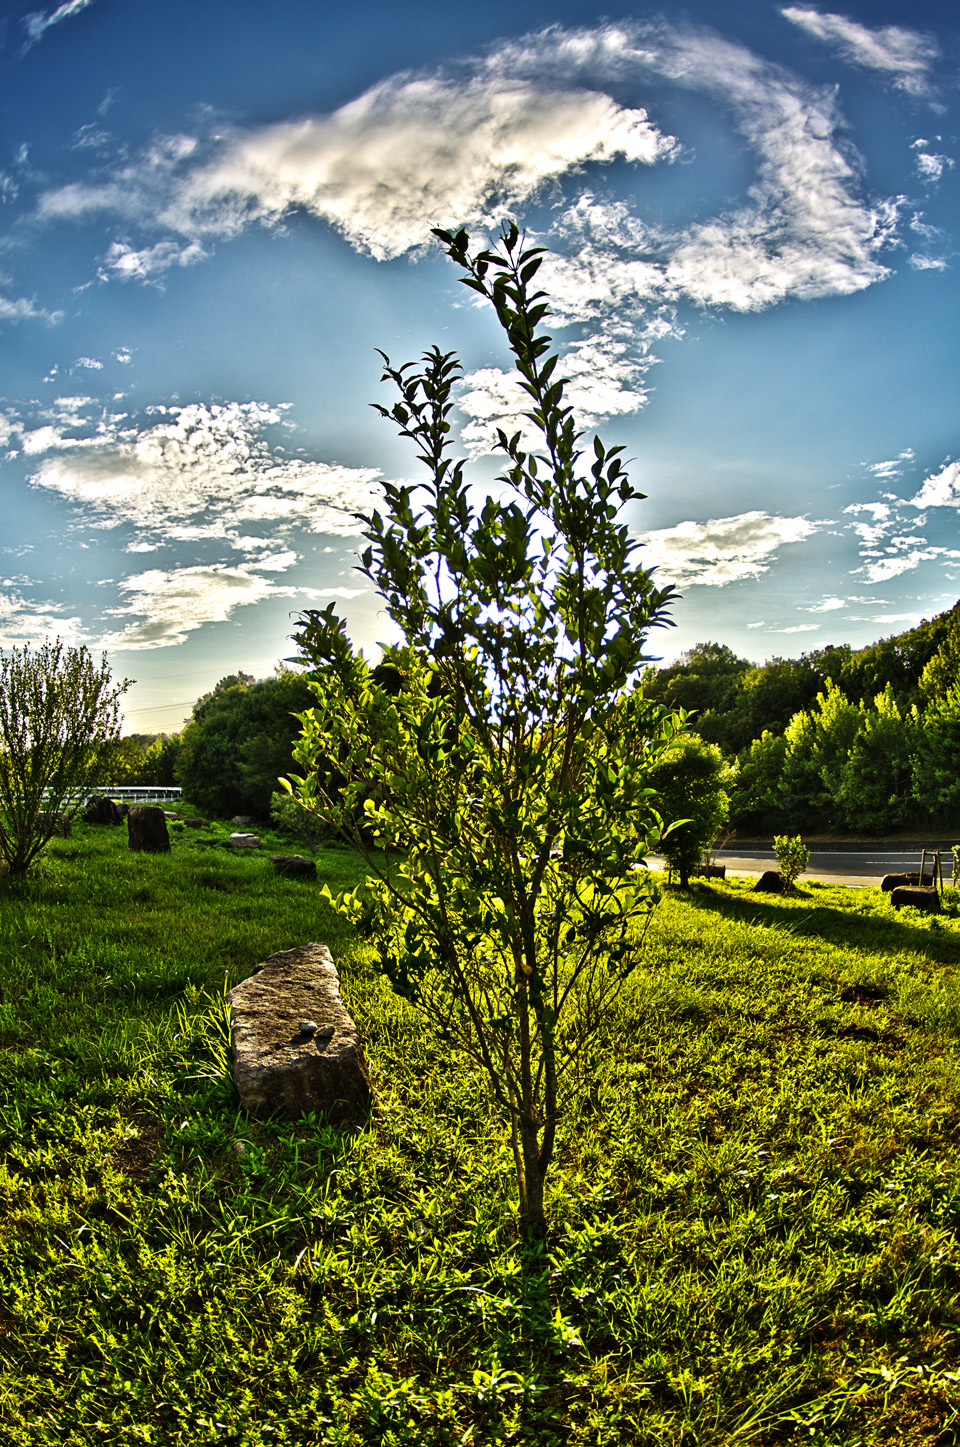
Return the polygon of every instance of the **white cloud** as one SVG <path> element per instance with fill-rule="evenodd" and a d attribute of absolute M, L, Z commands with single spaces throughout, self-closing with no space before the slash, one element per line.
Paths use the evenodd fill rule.
<path fill-rule="evenodd" d="M 917 540 L 909 538 L 895 538 L 888 541 L 889 552 L 868 562 L 855 571 L 871 583 L 884 582 L 917 569 L 922 563 L 944 559 L 960 559 L 960 551 L 937 546 L 916 546 Z"/>
<path fill-rule="evenodd" d="M 399 75 L 381 83 L 331 115 L 271 126 L 233 140 L 215 160 L 195 172 L 171 209 L 170 220 L 187 233 L 230 234 L 253 219 L 274 221 L 296 206 L 328 220 L 360 248 L 381 259 L 398 255 L 429 240 L 431 226 L 483 224 L 523 202 L 548 182 L 590 163 L 620 158 L 649 164 L 672 154 L 675 144 L 652 125 L 643 109 L 626 109 L 603 92 L 534 83 L 517 75 L 499 75 L 488 66 L 471 75 Z"/>
<path fill-rule="evenodd" d="M 760 510 L 700 523 L 687 521 L 670 528 L 650 531 L 637 535 L 644 550 L 644 563 L 658 567 L 661 580 L 684 586 L 698 585 L 721 586 L 760 576 L 769 569 L 775 555 L 782 546 L 803 541 L 824 526 L 823 522 L 800 517 L 772 516 Z"/>
<path fill-rule="evenodd" d="M 272 523 L 282 531 L 295 525 L 344 536 L 356 536 L 361 529 L 352 514 L 377 501 L 377 470 L 278 457 L 264 433 L 283 419 L 283 409 L 253 402 L 151 408 L 145 420 L 122 415 L 92 421 L 82 436 L 70 436 L 63 425 L 49 424 L 24 434 L 23 452 L 44 458 L 31 478 L 33 485 L 56 493 L 82 508 L 104 527 L 135 527 L 138 544 L 156 544 L 172 538 L 230 538 L 244 522 Z"/>
<path fill-rule="evenodd" d="M 38 307 L 34 301 L 23 297 L 12 299 L 0 295 L 0 322 L 10 322 L 15 323 L 26 320 L 41 320 L 50 325 L 56 325 L 62 318 L 62 312 L 50 312 Z"/>
<path fill-rule="evenodd" d="M 102 644 L 106 648 L 142 650 L 184 643 L 189 633 L 208 623 L 226 621 L 238 606 L 260 602 L 271 596 L 290 596 L 297 590 L 279 586 L 257 575 L 247 564 L 237 568 L 215 565 L 209 567 L 195 566 L 169 570 L 151 570 L 124 579 L 119 586 L 131 596 L 129 604 L 109 611 L 116 616 L 133 615 L 137 621 L 103 637 Z"/>
<path fill-rule="evenodd" d="M 814 624 L 802 624 L 779 628 L 772 628 L 767 631 L 780 634 L 798 634 L 816 631 L 820 631 L 822 625 Z"/>
<path fill-rule="evenodd" d="M 919 149 L 915 159 L 916 169 L 921 180 L 930 185 L 935 185 L 941 180 L 946 170 L 951 169 L 955 164 L 953 158 L 921 149 Z M 918 148 L 926 145 L 926 142 L 915 142 L 913 147 Z"/>
<path fill-rule="evenodd" d="M 913 461 L 915 457 L 914 449 L 906 448 L 894 458 L 868 465 L 869 469 L 879 481 L 890 481 L 900 476 L 904 470 L 902 464 Z"/>
<path fill-rule="evenodd" d="M 173 267 L 188 267 L 208 258 L 208 253 L 198 240 L 185 243 L 165 241 L 138 250 L 122 242 L 113 242 L 105 255 L 101 273 L 102 278 L 113 276 L 123 281 L 149 281 Z"/>
<path fill-rule="evenodd" d="M 823 613 L 836 611 L 846 606 L 846 599 L 834 596 L 822 600 L 816 604 L 805 607 L 803 611 L 814 613 Z"/>
<path fill-rule="evenodd" d="M 84 356 L 81 356 L 75 360 L 71 371 L 78 369 L 91 370 L 103 370 L 103 363 L 98 360 Z"/>
<path fill-rule="evenodd" d="M 916 97 L 928 97 L 932 94 L 931 68 L 939 55 L 939 49 L 932 37 L 897 26 L 871 29 L 840 15 L 797 6 L 782 8 L 781 14 L 815 37 L 835 46 L 843 58 L 856 65 L 879 73 L 889 78 L 896 87 Z"/>
<path fill-rule="evenodd" d="M 919 492 L 912 498 L 907 500 L 908 505 L 920 509 L 931 507 L 945 507 L 960 508 L 960 461 L 948 460 L 939 471 L 926 478 Z"/>
<path fill-rule="evenodd" d="M 79 616 L 65 616 L 62 608 L 50 602 L 36 604 L 26 600 L 20 592 L 0 593 L 0 650 L 36 644 L 58 637 L 71 646 L 86 640 Z"/>
<path fill-rule="evenodd" d="M 27 33 L 28 38 L 24 48 L 28 49 L 39 41 L 44 33 L 52 27 L 80 13 L 93 3 L 93 0 L 66 0 L 51 12 L 32 12 L 22 17 L 22 23 Z"/>

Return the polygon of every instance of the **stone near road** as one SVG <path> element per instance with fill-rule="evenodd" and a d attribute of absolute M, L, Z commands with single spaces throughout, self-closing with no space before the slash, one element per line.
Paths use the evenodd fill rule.
<path fill-rule="evenodd" d="M 127 816 L 129 847 L 133 852 L 169 852 L 171 847 L 165 814 L 161 808 L 154 806 L 135 806 L 130 808 Z"/>
<path fill-rule="evenodd" d="M 782 894 L 784 890 L 784 884 L 779 871 L 764 871 L 754 885 L 754 891 Z"/>
<path fill-rule="evenodd" d="M 269 856 L 276 873 L 289 877 L 317 879 L 317 871 L 315 862 L 299 855 Z"/>
<path fill-rule="evenodd" d="M 127 811 L 126 806 L 119 805 L 115 800 L 99 795 L 93 795 L 87 802 L 81 816 L 84 823 L 98 825 L 118 825 L 122 823 Z"/>
<path fill-rule="evenodd" d="M 883 892 L 890 892 L 900 886 L 917 886 L 921 883 L 919 871 L 886 874 L 881 881 L 880 887 Z M 927 878 L 931 878 L 928 873 Z"/>
<path fill-rule="evenodd" d="M 340 1001 L 338 972 L 328 948 L 319 942 L 272 954 L 256 973 L 229 992 L 233 1076 L 243 1107 L 254 1116 L 277 1114 L 291 1119 L 308 1112 L 320 1112 L 331 1122 L 341 1124 L 361 1120 L 372 1106 L 373 1092 L 356 1026 Z"/>
<path fill-rule="evenodd" d="M 940 911 L 940 897 L 937 889 L 932 886 L 902 886 L 895 887 L 891 892 L 891 905 L 895 909 L 907 906 L 933 913 Z"/>
<path fill-rule="evenodd" d="M 700 866 L 695 872 L 700 878 L 712 878 L 725 879 L 726 869 L 726 865 L 706 864 Z"/>
<path fill-rule="evenodd" d="M 230 847 L 238 849 L 258 849 L 262 847 L 262 842 L 256 834 L 235 832 L 230 835 L 228 842 Z"/>

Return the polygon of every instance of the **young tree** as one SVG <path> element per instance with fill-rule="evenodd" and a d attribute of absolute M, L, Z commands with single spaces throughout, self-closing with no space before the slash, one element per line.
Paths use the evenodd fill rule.
<path fill-rule="evenodd" d="M 114 684 L 105 654 L 97 666 L 86 647 L 68 648 L 59 640 L 34 648 L 13 649 L 0 660 L 0 852 L 11 875 L 23 875 L 55 833 L 57 812 L 73 813 L 82 805 L 84 793 L 96 785 L 104 757 L 120 732 L 120 700 L 130 681 Z"/>
<path fill-rule="evenodd" d="M 719 748 L 693 733 L 684 733 L 676 737 L 669 749 L 663 752 L 650 771 L 648 782 L 653 789 L 656 806 L 664 819 L 678 821 L 665 840 L 661 851 L 671 869 L 678 872 L 682 889 L 688 889 L 690 873 L 695 869 L 729 812 L 730 790 L 736 776 L 735 767 L 725 763 Z"/>
<path fill-rule="evenodd" d="M 641 496 L 627 478 L 619 453 L 595 438 L 587 466 L 541 322 L 547 311 L 543 293 L 532 290 L 543 248 L 525 249 L 512 226 L 497 249 L 470 255 L 467 233 L 436 232 L 469 286 L 491 302 L 508 341 L 541 445 L 536 453 L 500 430 L 505 496 L 476 503 L 450 446 L 452 390 L 461 370 L 457 359 L 434 348 L 416 365 L 384 366 L 401 399 L 382 413 L 416 444 L 429 480 L 418 486 L 385 485 L 385 514 L 365 516 L 363 567 L 405 640 L 392 658 L 402 685 L 388 690 L 354 649 L 332 607 L 300 616 L 300 654 L 318 674 L 315 706 L 304 715 L 296 795 L 305 806 L 322 811 L 370 865 L 372 886 L 333 901 L 345 912 L 374 926 L 381 967 L 399 994 L 418 1002 L 440 1022 L 450 1043 L 484 1068 L 512 1138 L 523 1230 L 535 1238 L 545 1231 L 544 1183 L 555 1147 L 563 1090 L 572 1063 L 638 958 L 637 930 L 656 898 L 647 870 L 636 868 L 661 833 L 647 784 L 648 770 L 673 733 L 673 721 L 636 691 L 648 629 L 664 622 L 672 588 L 656 588 L 618 511 Z M 369 848 L 369 831 L 405 853 L 389 867 Z M 334 794 L 325 787 L 327 760 L 335 759 L 343 785 Z"/>

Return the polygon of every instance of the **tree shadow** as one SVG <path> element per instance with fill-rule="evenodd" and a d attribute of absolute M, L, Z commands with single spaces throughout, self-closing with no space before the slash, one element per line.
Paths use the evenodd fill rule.
<path fill-rule="evenodd" d="M 819 902 L 815 892 L 802 890 L 791 896 L 731 893 L 721 888 L 701 884 L 687 896 L 690 906 L 694 909 L 719 916 L 732 922 L 778 928 L 798 938 L 818 938 L 826 943 L 847 946 L 853 944 L 872 953 L 889 955 L 904 952 L 919 953 L 940 964 L 960 964 L 960 932 L 943 923 L 943 916 L 904 910 L 883 915 L 841 908 L 833 904 Z M 811 907 L 800 910 L 795 907 L 798 899 Z"/>

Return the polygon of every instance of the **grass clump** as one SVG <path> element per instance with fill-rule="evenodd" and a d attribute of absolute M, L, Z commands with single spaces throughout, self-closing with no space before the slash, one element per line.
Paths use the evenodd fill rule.
<path fill-rule="evenodd" d="M 264 856 L 200 847 L 185 829 L 167 857 L 128 854 L 122 831 L 82 827 L 52 846 L 43 875 L 0 882 L 0 1444 L 208 1444 L 603 1444 L 943 1444 L 955 1441 L 960 1389 L 960 920 L 896 917 L 881 893 L 808 885 L 801 894 L 761 899 L 739 881 L 666 894 L 649 930 L 643 964 L 582 1065 L 550 1188 L 553 1231 L 537 1264 L 525 1258 L 514 1227 L 512 1158 L 490 1116 L 483 1080 L 373 974 L 367 955 L 309 885 L 276 876 Z M 378 1107 L 366 1127 L 338 1133 L 320 1119 L 254 1124 L 240 1111 L 228 1072 L 223 993 L 270 953 L 313 938 L 330 944 L 378 1086 Z M 354 865 L 341 851 L 316 851 L 320 881 L 349 884 Z"/>

